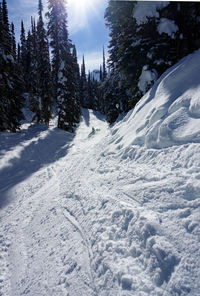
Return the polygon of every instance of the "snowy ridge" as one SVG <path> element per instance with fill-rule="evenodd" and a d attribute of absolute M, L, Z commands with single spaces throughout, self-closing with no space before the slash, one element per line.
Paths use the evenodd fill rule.
<path fill-rule="evenodd" d="M 144 145 L 149 148 L 160 148 L 169 147 L 174 145 L 178 145 L 190 142 L 200 142 L 200 99 L 199 95 L 200 91 L 200 71 L 199 67 L 200 57 L 200 51 L 197 52 L 188 56 L 164 73 L 151 89 L 140 101 L 135 108 L 131 111 L 129 113 L 122 123 L 115 126 L 113 133 L 123 147 L 128 147 L 131 145 Z"/>
<path fill-rule="evenodd" d="M 184 59 L 164 74 L 152 89 L 126 117 L 112 128 L 108 126 L 103 116 L 94 111 L 83 109 L 83 116 L 74 136 L 56 128 L 56 119 L 51 122 L 49 130 L 41 125 L 24 125 L 22 131 L 15 134 L 7 133 L 0 133 L 0 153 L 1 157 L 0 178 L 0 219 L 1 223 L 0 240 L 0 295 L 7 296 L 50 296 L 199 296 L 200 288 L 200 217 L 199 213 L 200 203 L 200 145 L 198 135 L 195 129 L 199 119 L 198 98 L 199 81 L 198 71 L 199 51 Z M 188 124 L 195 119 L 194 133 L 189 137 L 184 134 L 180 141 L 178 132 L 189 133 Z M 183 107 L 189 119 L 180 121 L 177 129 L 178 113 Z M 168 133 L 162 132 L 168 123 Z M 166 140 L 159 138 L 160 132 Z M 174 125 L 170 120 L 174 116 Z M 149 136 L 152 131 L 152 140 Z"/>

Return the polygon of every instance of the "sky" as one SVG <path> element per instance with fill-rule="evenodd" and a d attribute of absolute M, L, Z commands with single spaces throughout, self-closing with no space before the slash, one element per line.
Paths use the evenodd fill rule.
<path fill-rule="evenodd" d="M 107 55 L 107 47 L 109 40 L 109 30 L 105 27 L 104 13 L 107 6 L 108 0 L 68 0 L 67 8 L 68 16 L 68 24 L 69 36 L 73 43 L 76 45 L 79 63 L 81 64 L 83 55 L 85 56 L 86 70 L 91 70 L 98 69 L 102 63 L 102 57 L 103 45 Z M 31 16 L 35 16 L 37 19 L 37 14 L 38 0 L 7 0 L 8 9 L 9 15 L 9 20 L 15 24 L 16 36 L 17 40 L 19 39 L 20 29 L 20 25 L 22 19 L 25 25 L 26 33 L 30 28 Z M 47 0 L 42 0 L 46 10 L 47 4 Z"/>

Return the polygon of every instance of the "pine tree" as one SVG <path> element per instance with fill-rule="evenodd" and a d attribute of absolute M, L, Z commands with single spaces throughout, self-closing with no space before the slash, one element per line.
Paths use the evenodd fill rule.
<path fill-rule="evenodd" d="M 23 103 L 21 95 L 21 82 L 18 73 L 17 65 L 13 56 L 12 40 L 11 35 L 8 17 L 7 4 L 5 0 L 3 0 L 2 6 L 0 9 L 0 70 L 1 68 L 0 75 L 0 130 L 3 131 L 8 130 L 14 132 L 20 127 L 20 121 L 24 118 L 21 110 Z"/>
<path fill-rule="evenodd" d="M 105 80 L 107 75 L 106 67 L 105 56 L 105 51 L 103 46 L 103 68 L 102 79 Z"/>
<path fill-rule="evenodd" d="M 101 86 L 102 89 L 103 87 L 103 94 L 104 112 L 106 116 L 107 121 L 111 124 L 114 123 L 120 114 L 129 110 L 129 106 L 130 94 L 127 90 L 127 83 L 123 76 L 115 71 L 111 71 L 107 77 L 104 81 Z"/>
<path fill-rule="evenodd" d="M 85 108 L 89 108 L 88 95 L 88 90 L 86 74 L 85 65 L 85 63 L 84 54 L 83 57 L 81 68 L 80 85 L 80 93 L 81 107 Z"/>
<path fill-rule="evenodd" d="M 87 83 L 88 89 L 88 108 L 90 109 L 94 109 L 94 105 L 93 98 L 94 100 L 93 85 L 91 77 L 91 74 L 89 70 Z"/>
<path fill-rule="evenodd" d="M 103 79 L 102 66 L 101 64 L 100 66 L 100 81 L 104 80 Z"/>
<path fill-rule="evenodd" d="M 80 72 L 77 56 L 76 46 L 74 45 L 72 45 L 72 54 L 73 70 L 75 82 L 76 94 L 79 106 L 80 104 Z"/>
<path fill-rule="evenodd" d="M 18 42 L 17 49 L 17 63 L 19 66 L 20 68 L 20 57 L 21 59 L 20 55 L 21 47 L 20 49 L 20 45 Z"/>
<path fill-rule="evenodd" d="M 6 0 L 3 0 L 2 3 L 2 15 L 4 27 L 8 34 L 9 34 L 9 27 L 8 12 Z"/>
<path fill-rule="evenodd" d="M 21 25 L 20 42 L 20 46 L 18 46 L 18 64 L 19 64 L 22 75 L 23 83 L 23 92 L 29 92 L 29 86 L 30 80 L 29 76 L 30 70 L 30 58 L 29 54 L 27 47 L 27 43 L 25 33 L 24 25 L 23 21 L 21 21 Z"/>
<path fill-rule="evenodd" d="M 100 109 L 101 103 L 99 93 L 99 81 L 98 81 L 93 77 L 91 81 L 92 83 L 92 89 L 93 99 L 92 97 L 93 103 L 93 110 L 101 112 L 101 107 Z"/>
<path fill-rule="evenodd" d="M 16 52 L 16 45 L 15 34 L 15 30 L 14 25 L 15 24 L 11 23 L 11 34 L 12 46 L 11 44 L 12 48 L 12 54 L 16 62 L 17 53 Z"/>
<path fill-rule="evenodd" d="M 72 54 L 71 52 L 72 46 L 69 40 L 67 26 L 67 14 L 65 6 L 64 0 L 49 0 L 48 10 L 47 16 L 49 20 L 48 25 L 48 33 L 51 39 L 50 46 L 51 44 L 53 57 L 52 61 L 53 71 L 54 93 L 57 99 L 58 115 L 58 127 L 65 130 L 73 131 L 74 127 L 79 120 L 80 108 L 77 96 L 76 87 L 76 83 L 75 79 L 76 75 L 74 71 Z"/>
<path fill-rule="evenodd" d="M 104 81 L 107 79 L 103 79 L 102 65 L 100 65 L 99 76 L 99 80 L 98 84 L 97 91 L 96 95 L 98 103 L 97 104 L 98 111 L 102 113 L 103 114 L 105 114 L 105 109 L 104 98 L 103 94 L 104 96 L 104 90 L 105 92 L 104 85 Z"/>
<path fill-rule="evenodd" d="M 102 94 L 102 101 L 103 109 L 106 115 L 108 122 L 113 123 L 117 118 L 120 113 L 128 111 L 130 108 L 130 91 L 128 90 L 135 85 L 131 85 L 134 81 L 136 71 L 138 71 L 134 64 L 130 58 L 130 54 L 132 54 L 132 49 L 131 47 L 134 42 L 134 33 L 136 30 L 136 25 L 132 14 L 135 1 L 110 1 L 105 13 L 106 24 L 110 30 L 109 56 L 108 63 L 110 71 L 106 78 L 102 79 L 102 83 L 100 87 L 100 90 Z M 103 53 L 103 55 L 103 61 L 105 58 Z M 129 73 L 132 77 L 128 76 Z"/>
<path fill-rule="evenodd" d="M 38 46 L 38 41 L 36 27 L 35 21 L 32 17 L 31 22 L 31 31 L 28 32 L 28 36 L 26 42 L 27 55 L 26 58 L 27 73 L 28 81 L 28 89 L 30 105 L 30 109 L 33 113 L 34 114 L 32 120 L 32 121 L 37 122 L 37 123 L 42 122 L 42 107 L 41 100 L 39 92 L 39 83 L 38 62 L 39 55 Z"/>
<path fill-rule="evenodd" d="M 6 130 L 7 128 L 7 110 L 6 106 L 8 103 L 4 93 L 5 93 L 5 87 L 6 87 L 3 74 L 5 62 L 4 52 L 5 48 L 5 35 L 6 33 L 4 25 L 3 16 L 3 12 L 1 2 L 0 5 L 0 131 Z"/>
<path fill-rule="evenodd" d="M 26 43 L 25 31 L 23 21 L 21 21 L 21 26 L 20 43 L 21 43 L 20 46 L 20 55 L 21 65 L 24 75 L 25 77 L 27 73 L 26 72 L 26 58 L 27 54 Z"/>
<path fill-rule="evenodd" d="M 131 99 L 128 94 L 129 102 L 126 102 L 125 106 L 134 107 L 143 94 L 149 89 L 157 78 L 168 68 L 185 55 L 199 48 L 200 44 L 200 33 L 199 29 L 200 21 L 199 17 L 200 7 L 200 3 L 158 2 L 157 9 L 157 13 L 153 16 L 148 16 L 145 21 L 139 21 L 135 15 L 135 11 L 140 7 L 140 18 L 142 14 L 142 8 L 146 13 L 148 6 L 152 5 L 152 2 L 127 1 L 110 1 L 105 13 L 106 23 L 110 30 L 109 59 L 109 66 L 113 75 L 120 73 L 122 79 L 126 81 L 127 91 L 131 96 Z M 150 79 L 143 86 L 140 82 L 146 70 Z M 167 25 L 173 27 L 173 31 L 164 29 L 163 22 Z M 152 7 L 149 7 L 150 12 Z"/>
<path fill-rule="evenodd" d="M 37 68 L 38 96 L 39 98 L 37 106 L 37 118 L 42 122 L 48 125 L 52 114 L 53 100 L 53 95 L 51 69 L 49 53 L 49 47 L 46 30 L 45 31 L 44 25 L 42 11 L 43 13 L 43 7 L 42 0 L 39 0 L 38 9 L 39 18 L 37 25 L 37 50 L 36 48 L 37 54 Z"/>
<path fill-rule="evenodd" d="M 170 51 L 172 58 L 172 63 L 174 63 L 182 57 L 190 53 L 199 48 L 200 44 L 200 34 L 199 29 L 200 21 L 199 17 L 200 13 L 200 3 L 196 2 L 171 2 L 160 11 L 159 12 L 161 18 L 172 20 L 177 26 L 177 30 L 174 35 L 170 42 Z M 161 36 L 162 37 L 167 34 L 163 33 Z"/>

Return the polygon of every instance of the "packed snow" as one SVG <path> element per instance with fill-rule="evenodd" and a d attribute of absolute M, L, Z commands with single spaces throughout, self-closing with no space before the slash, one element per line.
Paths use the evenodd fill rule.
<path fill-rule="evenodd" d="M 103 116 L 96 112 L 84 109 L 81 121 L 74 135 L 56 128 L 56 117 L 51 123 L 49 128 L 39 125 L 24 123 L 21 131 L 16 133 L 0 133 L 0 219 L 1 223 L 0 236 L 0 295 L 5 296 L 51 296 L 171 296 L 200 296 L 200 151 L 200 72 L 199 67 L 200 51 L 184 59 L 164 73 L 152 88 L 123 120 L 109 127 Z"/>

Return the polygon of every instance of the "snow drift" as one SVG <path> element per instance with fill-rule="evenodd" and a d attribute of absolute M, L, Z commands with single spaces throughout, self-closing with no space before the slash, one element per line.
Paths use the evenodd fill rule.
<path fill-rule="evenodd" d="M 174 145 L 178 145 L 190 142 L 200 142 L 200 69 L 199 65 L 200 61 L 200 51 L 198 51 L 184 58 L 179 62 L 164 73 L 149 91 L 143 97 L 132 111 L 130 111 L 123 121 L 116 125 L 113 131 L 122 146 L 127 147 L 131 145 L 137 145 L 144 146 L 148 148 L 166 148 Z"/>

